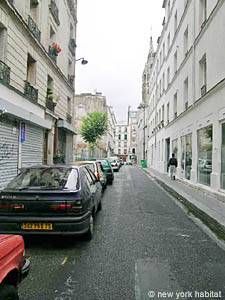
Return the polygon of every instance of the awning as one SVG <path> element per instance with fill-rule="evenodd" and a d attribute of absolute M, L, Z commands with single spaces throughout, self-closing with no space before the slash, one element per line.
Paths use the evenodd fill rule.
<path fill-rule="evenodd" d="M 11 115 L 19 119 L 24 120 L 28 122 L 32 123 L 36 125 L 47 129 L 51 129 L 52 127 L 52 122 L 43 118 L 40 117 L 29 111 L 24 108 L 22 108 L 8 101 L 1 98 L 0 99 L 0 109 L 2 112 L 3 110 L 5 114 Z"/>
<path fill-rule="evenodd" d="M 72 134 L 77 134 L 75 131 L 75 130 L 72 125 L 65 120 L 61 120 L 61 119 L 57 121 L 57 127 L 60 128 L 61 128 L 68 132 Z"/>

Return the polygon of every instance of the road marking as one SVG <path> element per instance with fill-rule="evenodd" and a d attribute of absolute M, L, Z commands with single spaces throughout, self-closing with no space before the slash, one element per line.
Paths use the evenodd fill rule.
<path fill-rule="evenodd" d="M 65 265 L 66 261 L 67 263 L 68 257 L 65 257 L 62 263 L 61 264 L 61 265 Z"/>

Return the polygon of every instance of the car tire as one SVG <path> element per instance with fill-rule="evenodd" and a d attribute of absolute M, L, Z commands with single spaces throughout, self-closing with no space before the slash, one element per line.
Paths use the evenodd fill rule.
<path fill-rule="evenodd" d="M 0 288 L 0 299 L 9 300 L 19 300 L 18 291 L 16 287 L 12 285 L 7 284 L 3 284 Z"/>
<path fill-rule="evenodd" d="M 94 228 L 94 222 L 92 214 L 89 219 L 89 226 L 88 230 L 85 234 L 85 238 L 88 242 L 89 241 L 93 238 Z"/>

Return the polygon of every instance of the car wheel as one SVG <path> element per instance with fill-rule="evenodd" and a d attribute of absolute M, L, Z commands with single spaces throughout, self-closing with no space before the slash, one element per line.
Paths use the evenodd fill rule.
<path fill-rule="evenodd" d="M 19 300 L 18 292 L 16 287 L 12 285 L 4 284 L 0 287 L 0 299 L 9 300 Z"/>
<path fill-rule="evenodd" d="M 94 225 L 93 216 L 91 215 L 89 219 L 89 226 L 88 230 L 85 235 L 85 239 L 89 241 L 93 238 L 94 229 Z"/>

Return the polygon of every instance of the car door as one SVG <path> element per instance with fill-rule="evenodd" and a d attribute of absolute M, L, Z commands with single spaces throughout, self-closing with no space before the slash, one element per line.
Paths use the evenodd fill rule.
<path fill-rule="evenodd" d="M 93 201 L 93 197 L 92 196 L 90 183 L 88 179 L 87 174 L 86 168 L 81 167 L 79 170 L 80 176 L 81 193 L 82 199 L 82 204 L 85 210 L 89 210 L 92 211 L 94 205 Z"/>
<path fill-rule="evenodd" d="M 98 190 L 96 183 L 96 179 L 95 176 L 91 170 L 87 167 L 85 167 L 84 170 L 88 183 L 88 187 L 90 191 L 93 204 L 93 205 L 95 208 L 95 212 L 97 211 L 98 203 L 99 203 Z M 91 175 L 92 173 L 93 175 L 93 176 Z"/>
<path fill-rule="evenodd" d="M 90 175 L 92 181 L 95 188 L 94 191 L 95 189 L 95 202 L 97 206 L 96 206 L 97 208 L 101 200 L 102 194 L 102 186 L 99 180 L 98 181 L 94 173 L 88 168 L 88 171 Z"/>

